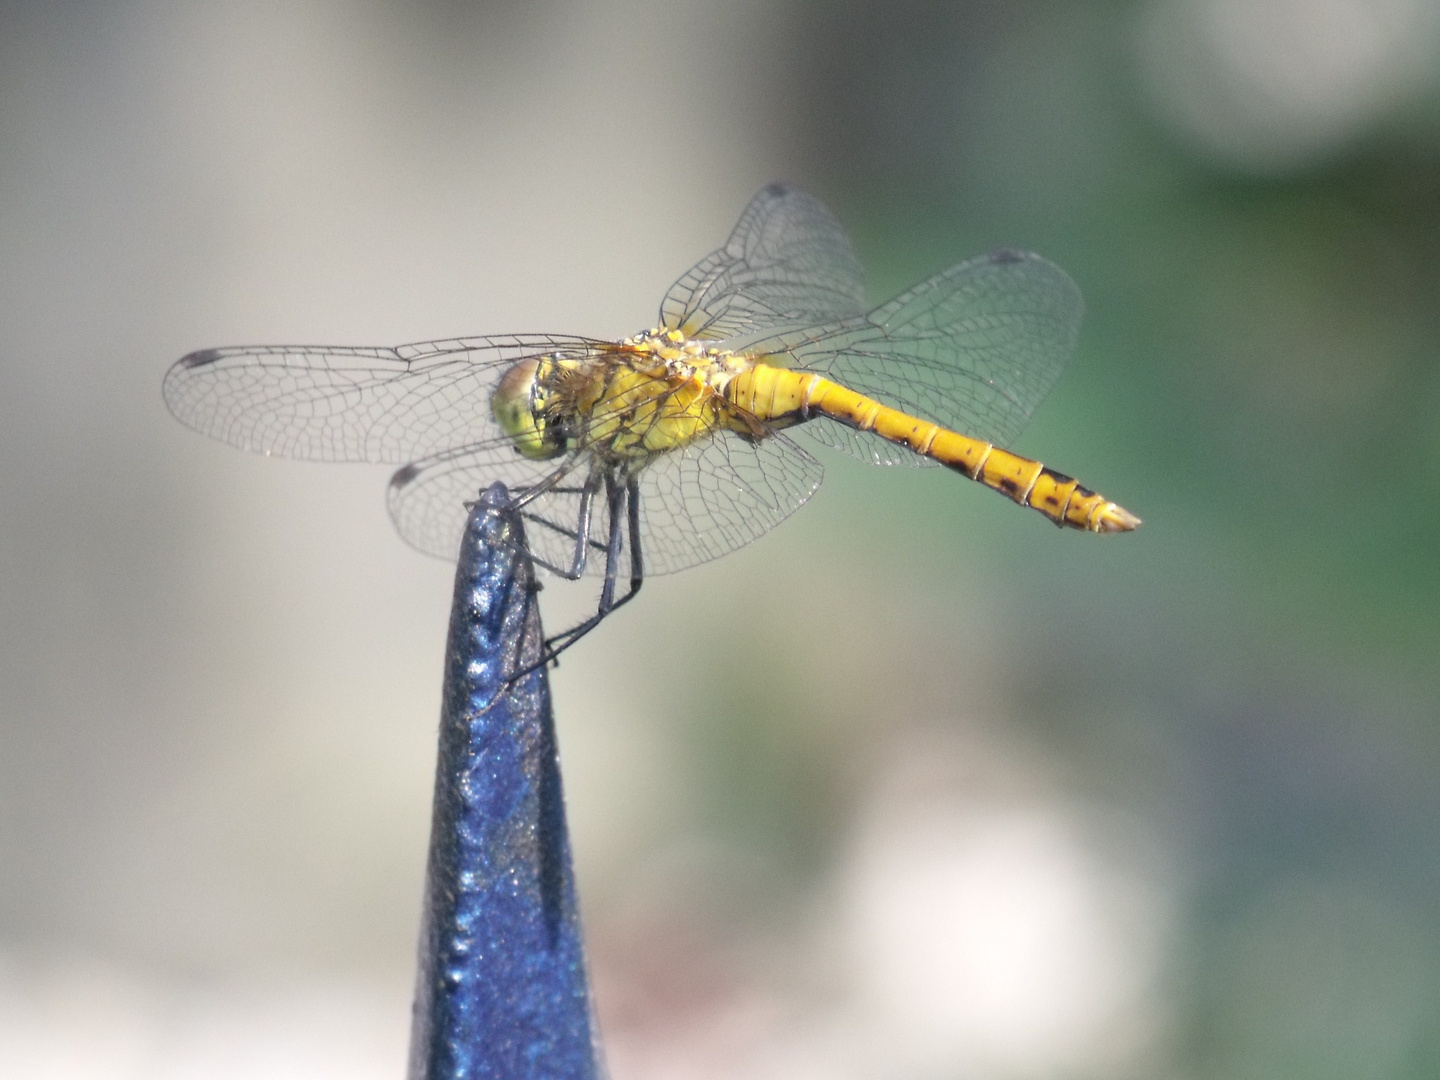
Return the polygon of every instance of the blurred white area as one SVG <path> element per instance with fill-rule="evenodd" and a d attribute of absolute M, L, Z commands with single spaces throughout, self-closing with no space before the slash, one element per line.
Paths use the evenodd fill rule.
<path fill-rule="evenodd" d="M 361 979 L 273 977 L 249 983 L 187 981 L 105 964 L 99 960 L 53 957 L 43 962 L 23 963 L 0 955 L 0 1076 L 28 1080 L 230 1080 L 261 1077 L 272 1080 L 393 1080 L 403 1074 L 408 1033 L 408 998 L 391 986 Z"/>
<path fill-rule="evenodd" d="M 986 726 L 971 725 L 940 736 L 912 731 L 873 777 L 837 863 L 801 925 L 760 940 L 726 940 L 713 915 L 713 892 L 688 898 L 651 881 L 666 913 L 645 915 L 647 938 L 600 939 L 600 1004 L 614 1074 L 640 1080 L 719 1080 L 727 1076 L 869 1080 L 940 1077 L 1145 1076 L 1153 1066 L 1168 1023 L 1160 987 L 1170 902 L 1165 872 L 1151 860 L 1156 848 L 1143 826 L 1063 803 L 1032 782 L 1046 768 Z M 728 853 L 711 851 L 713 881 L 723 882 Z M 693 851 L 680 871 L 693 880 L 707 855 Z M 729 857 L 728 873 L 745 872 Z"/>
<path fill-rule="evenodd" d="M 1339 156 L 1396 121 L 1400 114 L 1427 104 L 1431 110 L 1440 91 L 1440 4 L 1433 0 L 1153 0 L 1141 19 L 1139 39 L 1141 69 L 1158 111 L 1197 150 L 1227 167 L 1255 173 L 1280 173 L 1314 166 Z"/>
<path fill-rule="evenodd" d="M 936 790 L 935 763 L 949 760 L 951 747 L 932 748 L 909 764 L 908 790 L 891 792 L 869 811 L 848 870 L 846 922 L 840 935 L 852 953 L 860 1016 L 874 1025 L 871 1075 L 942 1075 L 1044 1077 L 1065 1074 L 1113 1075 L 1124 1070 L 1156 1035 L 1155 987 L 1161 955 L 1156 885 L 1100 849 L 1083 832 L 1084 814 L 1077 809 L 1036 800 L 977 801 L 958 784 Z"/>

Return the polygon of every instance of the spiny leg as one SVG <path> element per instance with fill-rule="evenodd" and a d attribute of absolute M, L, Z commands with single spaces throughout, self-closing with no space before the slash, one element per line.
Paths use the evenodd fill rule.
<path fill-rule="evenodd" d="M 573 461 L 526 490 L 511 503 L 523 518 L 559 532 L 576 542 L 570 568 L 562 569 L 528 551 L 531 562 L 569 580 L 577 580 L 583 575 L 590 547 L 595 546 L 599 550 L 609 550 L 590 539 L 593 516 L 593 500 L 605 478 L 600 470 L 593 468 L 582 487 L 561 488 L 558 483 L 573 467 Z M 537 515 L 520 509 L 547 491 L 580 495 L 580 501 L 575 528 L 570 530 Z M 542 642 L 539 659 L 523 666 L 518 650 L 513 665 L 514 673 L 507 678 L 507 685 L 512 684 L 551 661 L 554 655 L 549 642 Z M 540 585 L 531 574 L 530 581 L 531 603 L 537 602 Z M 517 650 L 524 649 L 522 639 L 517 645 Z"/>
<path fill-rule="evenodd" d="M 580 459 L 579 453 L 573 453 L 554 471 L 537 483 L 517 489 L 521 494 L 512 496 L 512 506 L 517 510 L 522 508 L 540 496 L 558 487 L 560 482 L 574 470 Z M 560 489 L 573 491 L 574 489 Z"/>
<path fill-rule="evenodd" d="M 593 515 L 593 501 L 603 481 L 603 475 L 597 470 L 588 477 L 584 486 L 579 489 L 580 503 L 575 529 L 571 530 L 554 524 L 534 514 L 522 513 L 522 517 L 529 519 L 561 533 L 574 541 L 575 545 L 570 567 L 563 569 L 532 555 L 532 560 L 537 564 L 567 580 L 577 580 L 583 575 L 592 543 L 599 550 L 603 550 L 589 538 Z M 558 490 L 554 484 L 539 485 L 530 491 L 538 494 L 541 490 Z M 528 492 L 524 501 L 528 501 L 531 496 Z"/>
<path fill-rule="evenodd" d="M 575 528 L 569 527 L 537 513 L 522 512 L 521 516 L 524 521 L 540 526 L 573 542 L 581 542 L 581 533 Z M 591 553 L 603 553 L 607 549 L 605 544 L 589 536 L 587 528 L 584 542 Z M 556 489 L 558 493 L 585 495 L 584 489 Z M 550 568 L 544 560 L 534 560 L 540 565 Z M 582 513 L 587 513 L 588 509 L 582 508 Z"/>
<path fill-rule="evenodd" d="M 597 626 L 609 614 L 631 600 L 641 588 L 644 576 L 640 534 L 638 481 L 632 477 L 626 480 L 624 487 L 613 477 L 606 476 L 607 502 L 610 514 L 606 572 L 599 605 L 595 615 L 546 641 L 546 662 L 555 662 L 559 654 Z M 631 572 L 628 589 L 617 601 L 614 597 L 623 529 L 629 533 Z M 625 511 L 622 525 L 622 504 Z"/>
<path fill-rule="evenodd" d="M 638 480 L 632 476 L 627 481 L 627 516 L 631 553 L 631 578 L 629 590 L 624 598 L 617 603 L 617 607 L 629 601 L 641 588 L 644 578 L 644 567 L 640 535 L 639 494 Z"/>
<path fill-rule="evenodd" d="M 606 479 L 606 497 L 609 520 L 605 573 L 598 608 L 596 614 L 563 632 L 552 637 L 546 643 L 547 660 L 555 663 L 560 652 L 571 645 L 601 621 L 614 606 L 614 596 L 620 549 L 623 537 L 621 508 L 626 492 L 607 474 Z"/>

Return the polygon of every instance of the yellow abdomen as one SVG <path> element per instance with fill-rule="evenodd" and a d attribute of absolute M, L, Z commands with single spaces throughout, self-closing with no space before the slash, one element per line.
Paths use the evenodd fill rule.
<path fill-rule="evenodd" d="M 816 374 L 771 366 L 761 363 L 735 377 L 725 388 L 726 399 L 766 423 L 785 425 L 821 415 L 904 446 L 986 485 L 1016 502 L 1041 512 L 1058 525 L 1099 533 L 1131 531 L 1141 523 L 1139 518 L 1072 479 L 1039 463 L 889 407 Z"/>

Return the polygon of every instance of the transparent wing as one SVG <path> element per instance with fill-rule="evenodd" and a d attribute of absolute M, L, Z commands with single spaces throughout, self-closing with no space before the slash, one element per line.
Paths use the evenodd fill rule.
<path fill-rule="evenodd" d="M 1083 312 L 1079 290 L 1062 270 L 1034 254 L 1003 251 L 962 263 L 934 277 L 865 316 L 815 328 L 752 335 L 732 345 L 755 354 L 789 355 L 793 367 L 819 372 L 891 406 L 1000 445 L 1011 444 L 1031 418 L 1032 412 L 1057 380 L 1074 349 Z M 869 441 L 853 440 L 844 448 L 865 460 Z M 821 431 L 822 442 L 834 443 Z"/>
<path fill-rule="evenodd" d="M 822 417 L 816 417 L 793 429 L 810 442 L 841 452 L 870 464 L 885 466 L 927 466 L 935 464 L 932 460 L 916 454 L 908 449 L 877 437 L 870 433 L 858 431 L 844 424 Z"/>
<path fill-rule="evenodd" d="M 674 284 L 661 304 L 661 325 L 695 338 L 721 339 L 742 333 L 788 324 L 815 325 L 862 314 L 866 307 L 862 267 L 844 230 L 821 203 L 793 186 L 776 183 L 763 188 L 750 202 L 724 246 L 706 257 Z"/>
<path fill-rule="evenodd" d="M 652 459 L 639 474 L 641 532 L 646 575 L 671 573 L 714 559 L 759 538 L 807 501 L 821 483 L 823 468 L 811 455 L 783 435 L 774 434 L 752 444 L 727 431 Z M 393 522 L 404 539 L 426 553 L 454 559 L 465 525 L 466 507 L 495 477 L 494 463 L 479 455 L 462 450 L 435 456 L 398 470 L 391 479 L 387 500 Z M 523 512 L 531 554 L 555 566 L 569 566 L 580 527 L 583 488 L 594 461 L 583 453 L 570 462 L 566 478 L 527 505 Z M 586 575 L 603 576 L 610 517 L 602 488 L 592 502 Z M 528 475 L 513 472 L 507 482 L 517 496 L 555 471 L 556 462 L 524 462 Z M 629 574 L 629 535 L 622 522 L 621 580 Z"/>
<path fill-rule="evenodd" d="M 752 443 L 728 431 L 661 456 L 647 466 L 639 478 L 643 553 L 647 575 L 671 573 L 706 562 L 746 545 L 776 526 L 808 500 L 822 482 L 823 468 L 814 457 L 783 434 L 775 433 Z"/>
<path fill-rule="evenodd" d="M 584 356 L 604 349 L 604 343 L 583 338 L 547 335 L 521 335 L 443 340 L 390 348 L 279 346 L 221 348 L 192 353 L 171 366 L 162 388 L 168 408 L 181 422 L 205 434 L 244 449 L 286 457 L 331 461 L 405 462 L 461 446 L 496 445 L 497 451 L 509 450 L 490 410 L 490 392 L 501 371 L 523 357 L 553 352 Z"/>

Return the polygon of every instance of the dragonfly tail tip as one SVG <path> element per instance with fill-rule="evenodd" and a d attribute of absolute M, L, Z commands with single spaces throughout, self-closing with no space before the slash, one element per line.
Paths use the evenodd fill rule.
<path fill-rule="evenodd" d="M 1134 531 L 1142 522 L 1140 518 L 1114 503 L 1108 503 L 1095 522 L 1095 531 L 1101 533 L 1108 533 Z"/>

